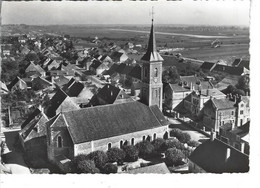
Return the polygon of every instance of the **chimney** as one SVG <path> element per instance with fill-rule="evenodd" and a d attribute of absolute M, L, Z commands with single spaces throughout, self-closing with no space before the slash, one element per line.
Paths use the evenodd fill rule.
<path fill-rule="evenodd" d="M 233 101 L 236 103 L 237 100 L 236 95 L 233 95 Z"/>
<path fill-rule="evenodd" d="M 42 105 L 40 104 L 38 108 L 41 112 L 44 112 Z"/>
<path fill-rule="evenodd" d="M 193 87 L 193 85 L 191 81 L 190 87 L 190 91 L 192 91 Z"/>
<path fill-rule="evenodd" d="M 206 95 L 209 96 L 209 89 L 207 89 Z M 210 97 L 212 97 L 211 95 Z"/>
<path fill-rule="evenodd" d="M 231 149 L 229 148 L 227 148 L 226 153 L 225 162 L 227 162 L 230 157 L 231 153 Z"/>
<path fill-rule="evenodd" d="M 245 143 L 243 141 L 241 144 L 241 152 L 244 153 L 245 145 Z"/>
<path fill-rule="evenodd" d="M 216 134 L 212 128 L 210 138 L 211 142 L 212 140 L 213 142 L 216 137 Z"/>

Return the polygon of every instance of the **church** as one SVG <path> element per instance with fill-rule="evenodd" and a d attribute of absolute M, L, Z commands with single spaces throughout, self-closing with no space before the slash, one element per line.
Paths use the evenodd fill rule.
<path fill-rule="evenodd" d="M 141 60 L 142 64 L 141 79 L 141 90 L 140 101 L 129 101 L 122 103 L 107 104 L 98 106 L 94 106 L 86 108 L 64 111 L 57 114 L 46 123 L 47 156 L 50 161 L 63 166 L 63 162 L 71 159 L 79 154 L 87 154 L 94 151 L 99 150 L 105 151 L 112 147 L 116 147 L 121 148 L 125 145 L 134 145 L 139 142 L 145 140 L 151 141 L 157 138 L 168 138 L 169 134 L 168 127 L 169 124 L 162 113 L 162 63 L 163 59 L 156 50 L 155 36 L 153 23 L 153 19 L 150 34 L 147 50 Z"/>

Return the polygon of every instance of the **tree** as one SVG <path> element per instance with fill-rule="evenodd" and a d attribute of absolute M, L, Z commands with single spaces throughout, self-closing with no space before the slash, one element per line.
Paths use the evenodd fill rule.
<path fill-rule="evenodd" d="M 156 138 L 156 139 L 152 141 L 152 145 L 154 146 L 154 151 L 159 153 L 163 152 L 167 149 L 166 146 L 166 141 L 164 139 L 160 138 Z"/>
<path fill-rule="evenodd" d="M 229 85 L 226 89 L 226 93 L 225 91 L 226 94 L 231 93 L 233 93 L 236 89 L 236 87 L 232 85 Z"/>
<path fill-rule="evenodd" d="M 75 157 L 74 157 L 70 163 L 70 172 L 73 173 L 99 173 L 99 169 L 97 169 L 94 162 L 90 160 L 89 159 L 87 155 L 81 154 Z"/>
<path fill-rule="evenodd" d="M 171 83 L 173 84 L 178 82 L 180 78 L 179 74 L 178 73 L 177 68 L 175 66 L 171 66 L 173 67 L 170 67 L 163 71 L 162 76 L 162 81 L 165 83 Z"/>
<path fill-rule="evenodd" d="M 128 162 L 133 162 L 138 160 L 139 151 L 138 150 L 135 146 L 131 145 L 125 145 L 127 146 L 123 146 L 123 150 L 125 151 L 125 161 Z"/>
<path fill-rule="evenodd" d="M 80 160 L 76 162 L 72 162 L 72 173 L 90 173 L 94 174 L 95 173 L 99 173 L 99 168 L 98 170 L 95 166 L 95 163 L 93 161 L 89 160 Z"/>
<path fill-rule="evenodd" d="M 116 173 L 117 173 L 118 167 L 115 165 L 111 163 L 106 163 L 103 169 L 103 171 L 105 174 Z"/>
<path fill-rule="evenodd" d="M 167 165 L 173 165 L 177 166 L 181 164 L 182 164 L 182 159 L 186 157 L 185 156 L 182 152 L 182 151 L 176 148 L 169 148 L 165 153 L 165 158 Z"/>
<path fill-rule="evenodd" d="M 124 159 L 126 154 L 125 154 L 124 150 L 117 148 L 110 148 L 107 152 L 108 162 L 112 163 L 115 162 L 122 162 Z"/>
<path fill-rule="evenodd" d="M 177 139 L 173 138 L 172 139 L 168 139 L 165 144 L 167 149 L 172 148 L 176 148 L 181 150 L 184 149 L 184 145 Z"/>
<path fill-rule="evenodd" d="M 96 151 L 92 152 L 86 156 L 91 160 L 93 160 L 97 168 L 102 169 L 105 164 L 107 163 L 108 159 L 108 158 L 105 152 L 103 151 Z"/>
<path fill-rule="evenodd" d="M 28 61 L 28 62 L 32 61 L 36 62 L 40 60 L 37 54 L 38 53 L 32 52 L 34 53 L 29 53 L 25 56 L 24 61 Z"/>
<path fill-rule="evenodd" d="M 245 92 L 249 92 L 250 83 L 250 79 L 249 75 L 244 75 L 240 77 L 236 86 L 237 88 L 243 90 Z"/>
<path fill-rule="evenodd" d="M 198 147 L 200 144 L 198 141 L 192 140 L 187 143 L 187 144 L 192 147 Z"/>
<path fill-rule="evenodd" d="M 180 142 L 185 143 L 189 142 L 191 139 L 190 135 L 187 133 L 183 132 L 179 129 L 173 129 L 170 131 L 170 135 L 177 138 Z"/>
<path fill-rule="evenodd" d="M 142 157 L 148 157 L 153 154 L 154 148 L 155 147 L 151 144 L 152 143 L 146 140 L 143 141 L 136 144 L 137 149 L 138 147 L 139 152 L 139 156 Z"/>
<path fill-rule="evenodd" d="M 245 91 L 241 89 L 237 89 L 231 94 L 236 95 L 238 95 L 236 94 L 243 96 L 245 96 Z"/>

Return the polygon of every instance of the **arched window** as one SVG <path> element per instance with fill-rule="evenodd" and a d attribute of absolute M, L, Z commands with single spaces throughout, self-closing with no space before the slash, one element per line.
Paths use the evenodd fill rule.
<path fill-rule="evenodd" d="M 151 137 L 148 135 L 146 139 L 146 140 L 150 142 L 151 141 Z"/>
<path fill-rule="evenodd" d="M 122 150 L 123 144 L 123 140 L 121 140 L 120 143 L 120 147 Z"/>
<path fill-rule="evenodd" d="M 110 143 L 108 143 L 108 148 L 109 150 L 112 146 L 112 144 Z"/>
<path fill-rule="evenodd" d="M 169 136 L 167 130 L 163 136 L 164 139 L 168 139 Z"/>
<path fill-rule="evenodd" d="M 155 140 L 157 135 L 156 134 L 155 132 L 153 135 L 153 140 Z"/>
<path fill-rule="evenodd" d="M 131 145 L 134 145 L 134 138 L 132 138 L 131 141 Z"/>
<path fill-rule="evenodd" d="M 61 136 L 57 136 L 59 137 L 56 139 L 58 139 L 58 143 L 57 144 L 60 149 L 62 146 L 62 140 Z"/>
<path fill-rule="evenodd" d="M 154 77 L 158 77 L 158 68 L 155 68 L 154 71 Z"/>
<path fill-rule="evenodd" d="M 143 142 L 146 138 L 145 135 L 144 137 L 143 135 Z"/>

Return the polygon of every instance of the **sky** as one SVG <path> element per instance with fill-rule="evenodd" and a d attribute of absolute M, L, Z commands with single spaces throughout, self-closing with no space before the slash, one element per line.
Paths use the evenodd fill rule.
<path fill-rule="evenodd" d="M 214 0 L 206 1 L 195 1 L 191 0 L 175 1 L 167 1 L 152 2 L 144 1 L 140 2 L 136 1 L 109 2 L 91 1 L 84 2 L 80 1 L 76 2 L 71 1 L 55 2 L 9 2 L 6 1 L 2 2 L 2 11 L 1 9 L 2 24 L 17 24 L 40 25 L 65 24 L 149 24 L 151 19 L 151 13 L 152 5 L 154 8 L 155 16 L 155 22 L 158 24 L 173 24 L 196 25 L 230 25 L 249 26 L 250 0 L 236 1 L 232 0 L 218 1 Z"/>

